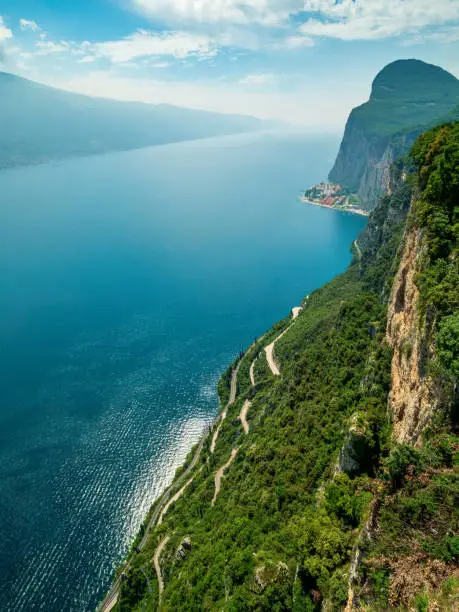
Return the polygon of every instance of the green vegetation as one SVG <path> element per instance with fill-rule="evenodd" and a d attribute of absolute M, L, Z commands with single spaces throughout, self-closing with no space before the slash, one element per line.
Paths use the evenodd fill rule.
<path fill-rule="evenodd" d="M 363 570 L 362 598 L 371 608 L 384 610 L 393 607 L 414 605 L 415 609 L 420 609 L 421 602 L 432 602 L 438 599 L 436 592 L 451 581 L 455 565 L 459 559 L 459 539 L 457 535 L 459 527 L 459 474 L 453 467 L 453 458 L 457 437 L 441 432 L 430 437 L 421 451 L 405 445 L 396 446 L 384 463 L 385 471 L 389 482 L 381 496 L 383 504 L 379 511 L 377 536 L 368 544 Z M 459 599 L 459 581 L 442 600 L 442 610 L 452 610 Z"/>
<path fill-rule="evenodd" d="M 434 333 L 437 339 L 438 351 L 438 361 L 441 368 L 441 373 L 449 378 L 456 389 L 459 379 L 459 264 L 458 253 L 459 231 L 459 123 L 440 126 L 420 137 L 413 148 L 413 157 L 419 169 L 420 185 L 422 196 L 417 202 L 415 210 L 416 220 L 425 235 L 428 248 L 424 258 L 423 268 L 418 281 L 422 309 L 424 313 L 430 312 L 435 318 Z"/>
<path fill-rule="evenodd" d="M 359 523 L 371 495 L 363 483 L 353 482 L 343 474 L 326 492 L 323 506 L 317 502 L 315 494 L 324 474 L 332 475 L 332 458 L 336 459 L 349 418 L 366 400 L 360 388 L 370 351 L 377 353 L 378 339 L 370 334 L 371 324 L 382 316 L 382 308 L 375 296 L 362 290 L 356 268 L 352 270 L 312 295 L 304 312 L 283 339 L 278 354 L 283 366 L 282 379 L 260 379 L 250 410 L 251 433 L 245 437 L 236 418 L 244 399 L 243 395 L 230 409 L 221 431 L 215 454 L 196 477 L 189 495 L 177 502 L 151 543 L 135 560 L 132 572 L 135 585 L 139 584 L 138 568 L 149 563 L 161 533 L 174 533 L 163 559 L 167 576 L 162 608 L 172 610 L 200 609 L 202 601 L 205 609 L 289 609 L 293 606 L 292 585 L 297 569 L 302 568 L 296 595 L 314 604 L 309 593 L 315 590 L 323 596 L 343 597 L 342 566 L 349 560 L 354 528 Z M 387 383 L 375 376 L 372 409 L 374 416 L 369 437 L 377 436 L 384 420 Z M 210 506 L 213 491 L 213 474 L 216 468 L 227 461 L 231 447 L 241 446 L 239 452 L 227 475 L 215 507 Z M 172 560 L 184 536 L 190 536 L 193 548 L 179 565 Z M 241 390 L 247 388 L 248 371 L 241 366 Z M 123 587 L 123 597 L 137 591 Z M 299 355 L 296 347 L 306 344 Z"/>
<path fill-rule="evenodd" d="M 349 197 L 349 204 L 352 206 L 356 207 L 360 207 L 361 205 L 361 201 L 360 197 L 356 194 L 351 194 Z"/>
<path fill-rule="evenodd" d="M 435 604 L 440 609 L 452 609 L 459 604 L 459 582 L 450 573 L 459 560 L 459 507 L 458 438 L 450 432 L 457 429 L 458 399 L 457 387 L 459 370 L 459 269 L 457 255 L 459 208 L 459 124 L 447 124 L 439 127 L 421 136 L 414 145 L 412 155 L 417 171 L 419 196 L 415 202 L 410 222 L 422 231 L 423 247 L 418 280 L 421 322 L 429 344 L 437 347 L 436 356 L 430 362 L 421 364 L 439 383 L 439 388 L 450 397 L 451 414 L 439 414 L 431 429 L 425 432 L 422 450 L 406 445 L 395 446 L 383 463 L 383 474 L 389 482 L 383 497 L 384 504 L 379 513 L 377 536 L 368 547 L 362 591 L 363 598 L 371 606 L 382 609 L 397 605 L 413 604 L 416 610 L 429 610 Z"/>
<path fill-rule="evenodd" d="M 418 60 L 400 60 L 388 65 L 378 74 L 373 83 L 370 101 L 355 109 L 355 117 L 370 136 L 391 136 L 397 133 L 407 133 L 433 125 L 441 118 L 447 115 L 459 101 L 459 81 L 451 74 L 437 66 L 431 65 Z"/>
<path fill-rule="evenodd" d="M 206 443 L 189 487 L 164 517 L 141 552 L 134 552 L 122 584 L 118 610 L 314 611 L 325 602 L 329 610 L 342 610 L 348 601 L 349 567 L 357 546 L 364 556 L 354 585 L 355 595 L 367 609 L 453 609 L 459 586 L 454 571 L 459 556 L 458 521 L 459 493 L 458 444 L 449 415 L 442 414 L 425 433 L 422 448 L 393 444 L 387 412 L 392 353 L 384 341 L 388 298 L 399 260 L 403 232 L 413 192 L 418 195 L 408 222 L 421 228 L 426 247 L 419 281 L 422 325 L 428 325 L 431 342 L 439 348 L 437 358 L 426 357 L 423 366 L 448 382 L 450 405 L 454 406 L 458 364 L 457 211 L 459 180 L 459 126 L 444 126 L 422 137 L 414 147 L 415 179 L 402 180 L 412 161 L 394 165 L 392 195 L 382 199 L 360 241 L 362 254 L 345 273 L 308 296 L 301 313 L 274 347 L 282 376 L 272 376 L 263 349 L 293 322 L 288 316 L 248 349 L 239 362 L 238 394 L 223 423 L 213 455 Z M 170 537 L 160 559 L 165 588 L 161 600 L 152 560 L 159 543 L 166 534 Z M 212 505 L 215 471 L 227 462 L 233 448 L 239 452 L 224 476 L 216 504 Z M 227 403 L 234 362 L 218 384 L 222 405 Z M 251 400 L 248 436 L 243 432 L 238 416 L 246 398 Z M 256 387 L 251 386 L 249 370 L 254 360 Z M 369 541 L 363 534 L 372 529 Z M 410 355 L 409 341 L 404 350 Z"/>

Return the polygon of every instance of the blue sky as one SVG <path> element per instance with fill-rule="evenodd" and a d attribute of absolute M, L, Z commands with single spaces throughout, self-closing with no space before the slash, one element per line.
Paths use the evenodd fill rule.
<path fill-rule="evenodd" d="M 459 0 L 14 0 L 0 0 L 0 57 L 3 69 L 48 84 L 91 95 L 158 103 L 163 102 L 224 112 L 245 113 L 303 124 L 310 130 L 340 131 L 351 108 L 367 99 L 372 79 L 384 65 L 396 59 L 414 57 L 440 65 L 459 77 Z"/>

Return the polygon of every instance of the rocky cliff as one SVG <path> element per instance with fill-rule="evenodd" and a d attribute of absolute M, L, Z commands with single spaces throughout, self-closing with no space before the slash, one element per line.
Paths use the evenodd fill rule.
<path fill-rule="evenodd" d="M 388 316 L 386 340 L 393 349 L 391 376 L 392 381 L 388 405 L 393 424 L 393 440 L 398 443 L 420 444 L 422 433 L 438 410 L 442 403 L 441 388 L 435 384 L 426 371 L 426 364 L 435 359 L 435 347 L 432 336 L 432 330 L 435 324 L 432 312 L 430 318 L 421 316 L 418 306 L 419 302 L 419 290 L 415 280 L 420 272 L 420 263 L 424 251 L 422 233 L 415 225 L 407 232 L 402 258 L 393 285 L 388 308 Z"/>
<path fill-rule="evenodd" d="M 399 227 L 403 233 L 394 263 L 394 272 L 387 303 L 385 343 L 392 351 L 388 413 L 391 423 L 389 456 L 381 458 L 381 467 L 391 479 L 390 485 L 380 489 L 376 496 L 354 552 L 350 571 L 348 609 L 374 609 L 456 610 L 459 599 L 459 574 L 456 567 L 459 556 L 458 517 L 459 482 L 457 454 L 459 355 L 459 268 L 457 256 L 457 231 L 459 183 L 459 123 L 441 126 L 421 136 L 412 149 L 412 176 L 400 165 L 391 172 L 391 194 L 381 200 L 361 240 L 371 258 L 382 256 L 371 249 L 388 230 L 398 226 L 389 221 L 390 217 L 396 220 L 407 205 L 400 206 L 400 195 L 412 185 L 408 218 Z M 387 285 L 380 294 L 385 301 Z"/>
<path fill-rule="evenodd" d="M 339 152 L 334 166 L 329 175 L 330 180 L 341 184 L 360 195 L 364 209 L 372 210 L 376 207 L 379 197 L 387 192 L 391 163 L 406 154 L 411 146 L 422 131 L 454 116 L 454 110 L 459 100 L 459 81 L 452 75 L 440 68 L 417 60 L 401 60 L 388 65 L 378 74 L 373 83 L 369 101 L 353 110 L 348 120 Z"/>

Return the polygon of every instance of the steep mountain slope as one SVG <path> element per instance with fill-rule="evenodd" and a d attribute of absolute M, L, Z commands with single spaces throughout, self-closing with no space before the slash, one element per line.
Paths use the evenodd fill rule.
<path fill-rule="evenodd" d="M 401 162 L 391 167 L 391 193 L 382 199 L 370 217 L 349 270 L 303 300 L 302 311 L 284 319 L 239 357 L 220 381 L 219 390 L 225 412 L 177 475 L 177 484 L 155 505 L 123 568 L 115 600 L 119 610 L 297 610 L 387 609 L 454 610 L 458 602 L 459 508 L 458 440 L 459 320 L 459 262 L 457 255 L 459 212 L 459 123 L 432 130 L 418 140 L 408 165 Z M 275 368 L 267 362 L 265 348 L 274 343 Z M 175 503 L 167 502 L 176 490 Z"/>
<path fill-rule="evenodd" d="M 459 559 L 459 439 L 457 435 L 459 423 L 459 263 L 457 259 L 459 208 L 459 123 L 442 126 L 424 134 L 415 143 L 412 153 L 417 172 L 416 189 L 400 253 L 400 261 L 389 298 L 385 343 L 393 349 L 388 409 L 392 419 L 392 448 L 388 457 L 382 461 L 382 468 L 390 477 L 390 485 L 376 497 L 378 507 L 374 514 L 374 524 L 362 546 L 364 561 L 355 577 L 356 586 L 354 605 L 360 599 L 375 609 L 400 608 L 422 610 L 456 610 L 459 603 L 459 574 L 457 563 Z"/>
<path fill-rule="evenodd" d="M 374 209 L 379 198 L 387 189 L 391 162 L 406 154 L 418 135 L 425 129 L 455 118 L 453 109 L 459 102 L 459 81 L 454 76 L 440 68 L 417 60 L 399 60 L 385 67 L 374 80 L 369 101 L 353 110 L 348 120 L 338 156 L 330 175 L 330 180 L 344 185 L 361 196 L 362 206 L 369 210 Z"/>
<path fill-rule="evenodd" d="M 113 150 L 121 150 L 217 135 L 237 133 L 259 129 L 266 124 L 252 117 L 219 114 L 164 105 L 154 105 L 93 98 L 48 87 L 10 74 L 0 72 L 0 168 L 37 162 L 69 156 L 97 153 Z"/>

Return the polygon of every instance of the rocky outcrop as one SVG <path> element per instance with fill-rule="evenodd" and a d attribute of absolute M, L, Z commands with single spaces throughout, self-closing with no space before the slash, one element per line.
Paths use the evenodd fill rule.
<path fill-rule="evenodd" d="M 348 432 L 344 444 L 340 450 L 337 464 L 335 470 L 335 474 L 344 473 L 353 476 L 361 473 L 362 464 L 365 460 L 368 454 L 368 439 L 369 427 L 365 420 L 363 413 L 355 413 L 350 419 Z"/>
<path fill-rule="evenodd" d="M 189 538 L 188 536 L 183 539 L 178 548 L 175 555 L 175 560 L 176 562 L 180 562 L 184 560 L 187 555 L 191 550 L 192 546 L 190 536 Z"/>
<path fill-rule="evenodd" d="M 373 156 L 369 160 L 358 186 L 357 192 L 362 201 L 369 210 L 373 210 L 381 196 L 389 191 L 390 183 L 390 169 L 393 162 L 397 157 L 394 146 L 389 142 L 380 157 Z"/>
<path fill-rule="evenodd" d="M 386 340 L 393 349 L 393 356 L 391 370 L 391 390 L 389 396 L 389 409 L 393 423 L 393 438 L 395 442 L 419 445 L 421 441 L 421 433 L 442 403 L 442 393 L 425 370 L 425 364 L 434 358 L 435 348 L 431 340 L 431 331 L 435 322 L 430 320 L 428 314 L 421 317 L 419 310 L 419 292 L 416 282 L 420 261 L 423 255 L 423 245 L 422 234 L 416 227 L 412 227 L 406 235 L 403 253 L 399 268 L 394 281 L 388 309 Z"/>
<path fill-rule="evenodd" d="M 363 555 L 363 548 L 372 538 L 376 523 L 376 515 L 379 504 L 379 500 L 375 497 L 371 504 L 369 514 L 363 528 L 360 532 L 358 539 L 353 548 L 349 570 L 348 585 L 348 600 L 344 612 L 351 612 L 354 610 L 359 608 L 355 590 L 355 586 L 358 580 L 358 574 L 360 565 Z"/>
<path fill-rule="evenodd" d="M 290 572 L 288 567 L 284 562 L 279 562 L 276 564 L 268 564 L 257 568 L 255 572 L 253 590 L 258 593 L 264 592 L 268 587 L 274 583 L 288 582 L 290 579 Z"/>
<path fill-rule="evenodd" d="M 359 191 L 363 175 L 371 175 L 370 167 L 372 168 L 376 166 L 383 156 L 389 143 L 388 139 L 370 138 L 367 132 L 359 117 L 359 108 L 352 111 L 346 125 L 344 135 L 337 158 L 329 176 L 330 180 L 337 183 L 342 183 L 351 190 L 356 192 Z"/>
<path fill-rule="evenodd" d="M 371 211 L 375 209 L 381 196 L 391 192 L 391 169 L 393 162 L 406 154 L 423 129 L 417 129 L 411 130 L 407 133 L 397 133 L 393 135 L 378 137 L 367 133 L 356 112 L 355 116 L 351 113 L 337 159 L 329 177 L 331 181 L 342 184 L 347 188 L 359 195 L 363 208 Z"/>
<path fill-rule="evenodd" d="M 458 112 L 453 110 L 459 99 L 459 81 L 452 75 L 438 67 L 416 60 L 401 60 L 388 65 L 377 75 L 372 85 L 370 100 L 352 111 L 347 122 L 343 139 L 335 164 L 329 175 L 331 181 L 340 184 L 360 196 L 362 209 L 374 210 L 380 196 L 388 193 L 390 185 L 390 169 L 393 161 L 405 155 L 420 133 L 426 129 L 442 123 Z"/>

